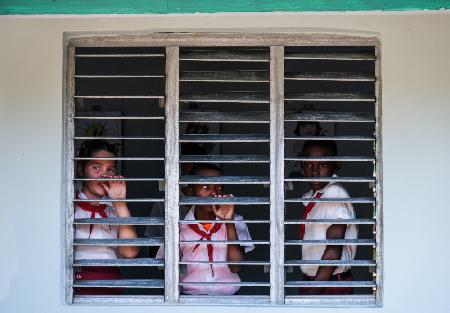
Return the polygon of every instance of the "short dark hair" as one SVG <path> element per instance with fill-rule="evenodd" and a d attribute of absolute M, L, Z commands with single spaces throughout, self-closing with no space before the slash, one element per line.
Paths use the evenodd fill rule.
<path fill-rule="evenodd" d="M 180 149 L 181 155 L 206 155 L 207 153 L 206 149 L 202 146 L 197 144 L 187 143 L 182 143 Z"/>
<path fill-rule="evenodd" d="M 115 155 L 117 154 L 116 147 L 115 145 L 108 142 L 104 140 L 96 139 L 94 140 L 87 140 L 83 142 L 78 151 L 78 157 L 81 157 L 86 158 L 91 157 L 97 152 L 103 150 L 107 151 Z"/>
<path fill-rule="evenodd" d="M 87 140 L 83 142 L 78 151 L 78 157 L 83 158 L 88 158 L 92 157 L 96 152 L 104 150 L 111 153 L 116 157 L 117 153 L 116 146 L 104 140 L 96 139 L 94 140 Z M 88 161 L 89 160 L 79 160 L 77 163 L 77 172 L 79 176 L 84 176 L 84 169 Z"/>
<path fill-rule="evenodd" d="M 222 175 L 223 174 L 222 169 L 215 165 L 208 163 L 202 163 L 194 165 L 194 166 L 189 173 L 189 175 L 199 175 L 200 172 L 204 170 L 214 170 L 218 172 Z"/>
<path fill-rule="evenodd" d="M 335 142 L 331 140 L 309 140 L 304 143 L 301 154 L 303 156 L 305 156 L 305 153 L 308 148 L 314 146 L 318 146 L 323 147 L 330 150 L 331 152 L 331 156 L 337 156 L 337 146 Z"/>

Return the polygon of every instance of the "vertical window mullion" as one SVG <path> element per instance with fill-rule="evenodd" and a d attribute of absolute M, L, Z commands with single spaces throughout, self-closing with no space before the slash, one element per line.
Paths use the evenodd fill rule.
<path fill-rule="evenodd" d="M 179 47 L 166 47 L 166 99 L 165 112 L 166 116 L 165 133 L 165 301 L 171 303 L 178 303 L 179 295 L 179 223 L 179 136 Z"/>
<path fill-rule="evenodd" d="M 382 249 L 383 245 L 382 238 L 383 225 L 382 220 L 382 144 L 381 140 L 382 132 L 382 126 L 381 122 L 382 118 L 381 91 L 381 62 L 380 55 L 381 53 L 379 43 L 375 46 L 375 118 L 375 155 L 376 159 L 375 168 L 375 175 L 376 179 L 375 194 L 376 203 L 375 208 L 376 212 L 375 217 L 376 221 L 375 228 L 376 251 L 375 255 L 376 265 L 375 279 L 376 283 L 375 300 L 377 305 L 382 305 L 382 284 L 383 278 Z"/>
<path fill-rule="evenodd" d="M 73 251 L 74 229 L 73 223 L 74 221 L 74 205 L 73 201 L 74 197 L 74 159 L 75 155 L 74 146 L 74 118 L 75 106 L 74 102 L 75 88 L 75 47 L 71 46 L 67 46 L 67 76 L 66 80 L 67 84 L 66 89 L 66 108 L 67 112 L 66 127 L 66 143 L 65 172 L 66 183 L 65 198 L 65 217 L 66 221 L 65 236 L 66 247 L 65 264 L 65 297 L 66 303 L 73 303 L 73 263 L 74 255 Z"/>
<path fill-rule="evenodd" d="M 272 304 L 284 304 L 284 46 L 271 46 L 270 49 L 270 184 L 270 239 L 271 243 L 270 248 L 270 261 L 271 265 L 270 276 L 270 299 Z"/>

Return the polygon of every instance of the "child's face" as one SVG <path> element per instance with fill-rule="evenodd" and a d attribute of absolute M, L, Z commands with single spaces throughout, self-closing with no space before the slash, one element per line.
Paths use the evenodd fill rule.
<path fill-rule="evenodd" d="M 334 174 L 337 169 L 337 163 L 332 161 L 305 161 L 301 163 L 305 178 L 306 177 L 330 177 Z M 309 146 L 304 152 L 305 157 L 323 157 L 332 156 L 332 151 L 328 148 L 320 146 Z M 321 189 L 325 187 L 329 182 L 315 182 L 313 181 L 308 183 L 312 190 L 316 191 Z"/>
<path fill-rule="evenodd" d="M 222 192 L 223 186 L 219 184 L 195 184 L 197 185 L 193 185 L 193 194 L 198 197 L 208 197 L 214 194 L 222 194 Z M 205 170 L 201 170 L 198 175 L 203 176 L 221 176 L 221 173 L 215 170 L 209 169 Z"/>
<path fill-rule="evenodd" d="M 209 197 L 215 195 L 219 195 L 223 194 L 223 186 L 219 184 L 194 184 L 196 185 L 192 185 L 192 187 L 193 195 L 199 197 Z M 211 169 L 204 169 L 206 170 L 201 170 L 198 175 L 203 176 L 221 176 L 221 172 Z M 206 206 L 202 206 L 202 208 L 209 209 L 213 210 L 211 209 L 213 208 L 210 205 Z"/>
<path fill-rule="evenodd" d="M 113 160 L 90 160 L 86 162 L 83 171 L 83 176 L 86 178 L 107 178 L 116 175 L 116 162 Z M 83 193 L 89 198 L 100 198 L 107 195 L 107 193 L 102 184 L 107 184 L 107 181 L 85 181 L 83 185 Z M 93 158 L 100 158 L 115 157 L 112 153 L 104 150 L 100 150 L 92 155 Z"/>

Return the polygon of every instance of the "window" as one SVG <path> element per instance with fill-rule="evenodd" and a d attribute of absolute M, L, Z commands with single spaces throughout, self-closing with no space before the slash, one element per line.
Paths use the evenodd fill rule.
<path fill-rule="evenodd" d="M 286 305 L 381 305 L 382 295 L 381 99 L 379 43 L 378 38 L 327 34 L 155 34 L 144 35 L 92 36 L 69 39 L 67 48 L 66 199 L 66 299 L 68 303 L 132 303 L 151 304 L 166 303 Z M 234 204 L 237 215 L 242 215 L 251 235 L 247 240 L 213 242 L 213 246 L 239 244 L 245 248 L 255 246 L 242 261 L 187 260 L 180 257 L 180 244 L 207 245 L 209 241 L 180 238 L 180 228 L 194 221 L 185 218 L 187 207 L 218 203 Z M 113 160 L 121 175 L 113 181 L 125 181 L 127 188 L 126 202 L 132 217 L 82 218 L 75 216 L 75 205 L 93 200 L 80 200 L 76 192 L 88 181 L 112 180 L 108 178 L 87 178 L 79 168 L 82 161 Z M 340 182 L 351 196 L 316 199 L 316 203 L 352 204 L 355 213 L 353 218 L 305 219 L 302 203 L 308 202 L 302 195 L 317 178 L 306 177 L 300 168 L 301 162 L 341 162 L 342 166 L 337 177 L 322 177 L 321 182 Z M 213 282 L 179 280 L 191 264 L 241 266 L 240 281 Z M 298 237 L 300 225 L 358 225 L 358 238 L 309 240 Z M 304 280 L 300 266 L 352 266 L 354 280 L 319 282 Z M 95 259 L 75 258 L 74 250 L 87 246 L 99 247 L 140 246 L 139 256 L 130 258 Z M 135 224 L 138 238 L 75 238 L 77 225 L 104 227 Z M 356 256 L 350 260 L 302 260 L 302 246 L 356 246 Z M 83 141 L 95 139 L 108 140 L 119 148 L 112 157 L 79 156 L 77 152 Z M 338 151 L 336 156 L 317 157 L 302 154 L 303 144 L 309 140 L 335 141 Z M 235 194 L 233 198 L 202 198 L 189 193 L 188 187 L 198 183 L 223 185 L 225 192 Z M 120 268 L 121 279 L 77 279 L 77 271 L 86 266 L 92 268 Z M 240 290 L 234 295 L 190 295 L 180 292 L 190 286 L 233 286 Z M 350 287 L 355 289 L 354 295 L 318 296 L 299 295 L 299 288 Z M 202 162 L 220 165 L 223 174 L 219 177 L 189 174 L 189 169 Z M 78 288 L 107 288 L 107 295 L 79 294 Z M 158 258 L 160 246 L 164 246 L 164 259 Z M 224 222 L 238 226 L 237 220 Z"/>

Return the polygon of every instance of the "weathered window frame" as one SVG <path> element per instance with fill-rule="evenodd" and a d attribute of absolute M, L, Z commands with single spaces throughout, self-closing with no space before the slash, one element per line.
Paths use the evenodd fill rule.
<path fill-rule="evenodd" d="M 382 306 L 382 282 L 383 265 L 382 258 L 382 190 L 381 99 L 381 74 L 380 43 L 378 38 L 372 35 L 359 35 L 317 32 L 309 33 L 160 33 L 138 34 L 73 36 L 69 34 L 66 38 L 65 87 L 65 162 L 64 167 L 65 185 L 65 299 L 68 304 L 76 303 L 95 304 L 179 304 L 185 303 L 211 305 L 211 298 L 197 297 L 185 299 L 179 296 L 178 276 L 179 266 L 178 262 L 179 220 L 178 206 L 179 198 L 179 131 L 178 127 L 179 111 L 179 47 L 249 46 L 270 46 L 270 151 L 284 151 L 284 132 L 284 46 L 373 46 L 375 50 L 375 120 L 375 164 L 374 175 L 376 179 L 375 193 L 376 225 L 376 269 L 375 275 L 376 289 L 374 295 L 359 295 L 344 297 L 304 297 L 294 296 L 284 297 L 284 211 L 276 208 L 284 207 L 284 153 L 271 153 L 270 158 L 270 216 L 271 220 L 270 231 L 270 297 L 240 296 L 214 298 L 214 304 L 235 305 L 262 305 L 337 306 Z M 166 97 L 165 198 L 166 215 L 165 220 L 165 298 L 152 296 L 92 297 L 88 299 L 74 299 L 72 288 L 73 240 L 73 230 L 74 208 L 73 203 L 74 189 L 73 185 L 74 173 L 73 163 L 74 153 L 74 128 L 75 60 L 74 55 L 75 47 L 166 47 Z"/>

